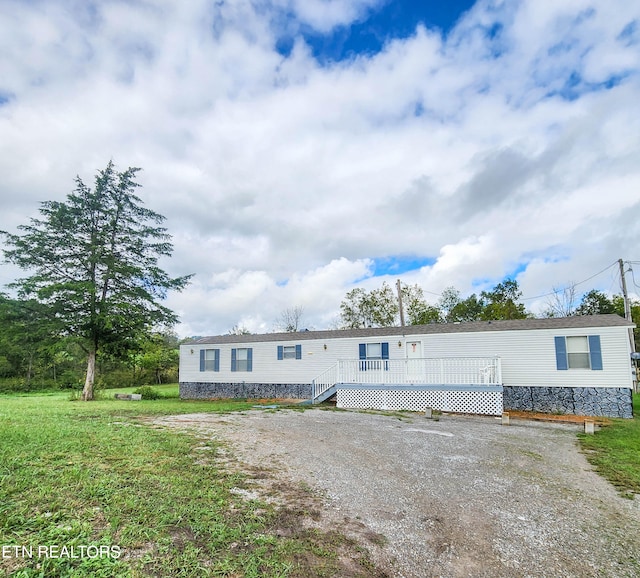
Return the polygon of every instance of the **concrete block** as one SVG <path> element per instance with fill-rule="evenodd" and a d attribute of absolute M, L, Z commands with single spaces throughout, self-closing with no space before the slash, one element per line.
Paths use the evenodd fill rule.
<path fill-rule="evenodd" d="M 115 399 L 122 400 L 130 400 L 139 401 L 143 398 L 141 394 L 115 394 Z"/>
<path fill-rule="evenodd" d="M 503 412 L 502 417 L 502 422 L 501 420 L 502 425 L 510 425 L 510 416 L 508 412 Z"/>
<path fill-rule="evenodd" d="M 592 419 L 585 419 L 584 426 L 584 433 L 587 434 L 594 434 L 595 432 L 595 421 Z"/>

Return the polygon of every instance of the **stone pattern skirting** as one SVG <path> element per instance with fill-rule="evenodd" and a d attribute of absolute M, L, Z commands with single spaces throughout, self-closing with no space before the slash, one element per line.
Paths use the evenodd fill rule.
<path fill-rule="evenodd" d="M 505 411 L 513 410 L 518 411 L 533 411 L 537 412 L 621 418 L 633 418 L 632 389 L 626 388 L 551 387 L 527 386 L 504 386 L 503 390 L 503 403 Z"/>
<path fill-rule="evenodd" d="M 216 383 L 194 382 L 181 382 L 179 386 L 180 398 L 185 399 L 243 398 L 309 399 L 312 399 L 312 384 L 275 384 L 253 383 Z"/>

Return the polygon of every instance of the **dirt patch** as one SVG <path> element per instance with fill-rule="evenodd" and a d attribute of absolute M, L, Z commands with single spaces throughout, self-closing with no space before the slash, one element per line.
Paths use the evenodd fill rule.
<path fill-rule="evenodd" d="M 219 456 L 229 468 L 255 473 L 244 489 L 280 504 L 283 510 L 275 531 L 307 540 L 314 531 L 323 536 L 318 545 L 340 551 L 341 569 L 334 575 L 345 576 L 453 577 L 464 576 L 586 576 L 640 576 L 640 500 L 623 500 L 607 482 L 594 473 L 578 449 L 575 435 L 581 428 L 577 425 L 518 420 L 510 426 L 502 426 L 499 419 L 446 415 L 435 421 L 419 417 L 310 409 L 304 412 L 255 410 L 234 414 L 199 414 L 160 418 L 154 423 L 194 431 L 198 436 L 226 442 L 227 454 Z"/>
<path fill-rule="evenodd" d="M 553 414 L 510 410 L 508 413 L 511 418 L 539 421 L 545 421 L 561 423 L 570 423 L 584 425 L 586 420 L 591 420 L 598 426 L 609 425 L 613 422 L 609 418 L 597 416 L 586 416 L 566 414 Z"/>

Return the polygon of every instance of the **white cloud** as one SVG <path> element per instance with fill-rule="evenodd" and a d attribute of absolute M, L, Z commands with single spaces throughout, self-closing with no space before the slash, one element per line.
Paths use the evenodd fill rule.
<path fill-rule="evenodd" d="M 295 34 L 304 25 L 323 33 L 365 17 L 376 1 L 207 2 L 127 3 L 7 2 L 0 20 L 0 173 L 2 177 L 0 229 L 12 229 L 36 214 L 39 201 L 63 197 L 73 189 L 73 177 L 79 173 L 88 184 L 112 157 L 119 167 L 142 166 L 140 193 L 148 206 L 167 216 L 176 251 L 166 266 L 175 274 L 196 273 L 192 286 L 168 302 L 181 316 L 183 334 L 223 333 L 238 322 L 256 330 L 269 330 L 278 314 L 288 306 L 303 305 L 308 324 L 321 329 L 331 322 L 346 291 L 356 284 L 375 287 L 383 278 L 371 278 L 371 258 L 410 254 L 437 259 L 434 265 L 405 275 L 434 293 L 452 284 L 465 292 L 482 290 L 517 269 L 524 295 L 538 295 L 561 283 L 585 278 L 619 257 L 638 260 L 637 192 L 640 188 L 639 44 L 629 24 L 640 19 L 640 9 L 627 2 L 479 2 L 447 37 L 420 27 L 410 37 L 389 42 L 380 53 L 320 67 L 299 35 L 286 58 L 275 49 L 280 34 Z M 2 266 L 0 281 L 9 282 L 16 271 Z"/>
<path fill-rule="evenodd" d="M 300 306 L 304 312 L 303 320 L 313 327 L 319 320 L 324 328 L 332 322 L 336 312 L 334 310 L 352 283 L 370 275 L 370 263 L 367 259 L 354 262 L 341 258 L 332 261 L 324 266 L 294 274 L 286 283 L 279 283 L 264 271 L 244 271 L 228 269 L 221 273 L 212 275 L 206 279 L 201 276 L 195 277 L 192 284 L 181 294 L 171 296 L 167 304 L 182 315 L 183 321 L 179 329 L 183 335 L 209 335 L 212 330 L 212 318 L 218 331 L 224 333 L 236 325 L 247 328 L 252 332 L 272 332 L 282 311 Z M 198 309 L 199 315 L 186 318 L 186 313 Z"/>
<path fill-rule="evenodd" d="M 300 23 L 311 27 L 319 32 L 328 33 L 333 29 L 340 26 L 346 26 L 364 17 L 369 9 L 383 4 L 386 0 L 274 0 L 274 5 L 278 6 L 285 10 L 292 12 Z"/>

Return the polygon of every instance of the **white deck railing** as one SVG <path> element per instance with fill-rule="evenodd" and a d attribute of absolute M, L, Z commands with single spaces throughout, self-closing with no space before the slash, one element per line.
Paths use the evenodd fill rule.
<path fill-rule="evenodd" d="M 500 357 L 449 357 L 444 358 L 393 359 L 385 360 L 341 360 L 318 376 L 313 382 L 314 399 L 338 383 L 347 383 L 373 385 L 377 384 L 465 385 L 498 385 L 502 383 Z"/>

